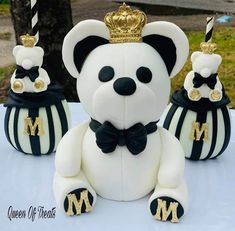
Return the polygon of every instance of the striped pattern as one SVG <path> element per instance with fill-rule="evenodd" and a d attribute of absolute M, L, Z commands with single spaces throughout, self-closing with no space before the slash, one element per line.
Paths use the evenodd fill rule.
<path fill-rule="evenodd" d="M 70 117 L 68 105 L 65 99 L 59 103 L 46 107 L 35 108 L 31 109 L 23 108 L 8 107 L 6 111 L 4 125 L 5 129 L 5 133 L 8 140 L 13 147 L 23 153 L 28 154 L 39 155 L 48 154 L 56 150 L 58 144 L 62 137 L 67 131 L 70 127 Z M 36 117 L 41 117 L 43 121 L 44 134 L 40 136 L 35 135 L 35 136 L 24 134 L 24 118 L 31 117 L 34 121 Z"/>
<path fill-rule="evenodd" d="M 207 17 L 207 22 L 206 31 L 205 38 L 205 42 L 212 42 L 212 35 L 214 24 L 214 17 Z"/>
<path fill-rule="evenodd" d="M 214 110 L 203 113 L 202 112 L 198 113 L 176 105 L 170 103 L 168 107 L 164 117 L 162 117 L 163 123 L 163 127 L 167 129 L 178 138 L 182 145 L 187 158 L 194 160 L 214 158 L 222 154 L 226 148 L 229 142 L 231 133 L 231 129 L 229 109 L 225 106 Z M 203 135 L 199 141 L 192 140 L 190 136 L 192 131 L 192 122 L 208 123 L 208 140 L 203 141 Z"/>
<path fill-rule="evenodd" d="M 35 46 L 38 43 L 39 39 L 39 33 L 38 18 L 38 4 L 37 0 L 31 0 L 31 21 L 32 31 L 32 35 L 36 37 L 36 42 Z"/>

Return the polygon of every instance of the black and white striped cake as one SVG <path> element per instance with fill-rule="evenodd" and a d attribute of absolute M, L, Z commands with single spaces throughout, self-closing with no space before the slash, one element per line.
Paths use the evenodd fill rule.
<path fill-rule="evenodd" d="M 185 153 L 186 158 L 194 160 L 214 158 L 222 154 L 228 145 L 230 139 L 231 129 L 230 115 L 227 105 L 229 101 L 228 97 L 224 94 L 223 99 L 218 102 L 211 102 L 207 99 L 203 98 L 197 102 L 193 102 L 188 99 L 186 91 L 183 89 L 175 92 L 173 95 L 170 103 L 166 109 L 161 119 L 160 124 L 167 129 L 178 138 L 182 145 Z"/>
<path fill-rule="evenodd" d="M 5 133 L 8 140 L 14 148 L 26 154 L 41 155 L 51 153 L 55 151 L 58 144 L 64 134 L 66 133 L 70 126 L 70 117 L 68 105 L 63 95 L 62 89 L 57 86 L 50 86 L 47 91 L 38 93 L 29 93 L 17 94 L 12 91 L 10 91 L 8 102 L 4 105 L 7 107 L 4 124 L 5 126 Z"/>

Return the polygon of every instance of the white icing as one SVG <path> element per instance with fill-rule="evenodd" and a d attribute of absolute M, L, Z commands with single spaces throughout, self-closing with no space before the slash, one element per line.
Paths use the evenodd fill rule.
<path fill-rule="evenodd" d="M 43 126 L 44 134 L 40 136 L 40 149 L 42 154 L 44 154 L 48 152 L 49 151 L 50 143 L 49 128 L 48 123 L 48 119 L 47 114 L 45 108 L 39 108 L 39 118 L 40 116 L 43 120 Z"/>
<path fill-rule="evenodd" d="M 182 106 L 181 108 L 180 106 L 176 111 L 172 119 L 172 122 L 171 122 L 168 130 L 173 134 L 175 134 L 176 129 L 177 127 L 180 116 L 183 110 Z"/>
<path fill-rule="evenodd" d="M 52 104 L 51 109 L 53 119 L 54 127 L 55 140 L 55 144 L 54 151 L 58 145 L 60 140 L 61 140 L 62 135 L 62 131 L 60 118 L 57 110 L 54 104 L 53 106 Z"/>
<path fill-rule="evenodd" d="M 200 159 L 204 159 L 208 154 L 210 150 L 212 143 L 212 137 L 213 131 L 213 127 L 209 127 L 212 126 L 213 126 L 212 119 L 212 113 L 213 112 L 209 111 L 207 112 L 207 116 L 206 120 L 208 124 L 208 139 L 203 142 L 203 145 L 201 153 Z"/>
<path fill-rule="evenodd" d="M 13 146 L 16 148 L 16 146 L 14 136 L 14 120 L 15 110 L 17 109 L 13 108 L 12 108 L 9 118 L 8 126 L 10 127 L 8 127 L 9 131 L 9 137 Z"/>
<path fill-rule="evenodd" d="M 24 134 L 25 125 L 24 120 L 24 119 L 28 117 L 28 109 L 25 109 L 23 108 L 19 110 L 18 125 L 18 134 L 17 134 L 20 146 L 25 153 L 32 153 L 32 149 L 30 143 L 30 139 L 28 134 Z"/>
<path fill-rule="evenodd" d="M 213 153 L 211 157 L 212 158 L 218 154 L 222 148 L 223 146 L 225 134 L 225 127 L 223 115 L 221 109 L 217 109 L 217 132 L 216 145 Z"/>

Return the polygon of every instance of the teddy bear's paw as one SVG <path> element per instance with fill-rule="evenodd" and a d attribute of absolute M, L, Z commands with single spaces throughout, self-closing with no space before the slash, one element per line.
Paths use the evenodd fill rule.
<path fill-rule="evenodd" d="M 222 98 L 222 91 L 218 89 L 213 89 L 215 90 L 211 90 L 209 94 L 209 98 L 211 102 L 216 102 L 221 100 Z"/>
<path fill-rule="evenodd" d="M 15 80 L 11 85 L 11 89 L 14 91 L 12 92 L 19 93 L 23 93 L 25 88 L 24 83 L 22 80 L 16 79 L 18 80 Z"/>
<path fill-rule="evenodd" d="M 191 88 L 188 92 L 188 96 L 190 100 L 195 101 L 199 101 L 201 99 L 201 95 L 199 90 L 195 88 Z"/>
<path fill-rule="evenodd" d="M 37 92 L 45 91 L 47 88 L 47 84 L 41 79 L 37 78 L 34 83 L 34 91 Z"/>
<path fill-rule="evenodd" d="M 184 214 L 184 210 L 182 206 L 179 202 L 172 198 L 168 197 L 158 197 L 160 198 L 155 198 L 150 204 L 150 210 L 154 218 L 158 220 L 165 221 L 170 221 L 173 223 L 177 223 L 179 222 L 179 218 Z"/>
<path fill-rule="evenodd" d="M 93 203 L 94 199 L 91 193 L 85 188 L 81 188 L 72 191 L 66 195 L 66 197 L 64 201 L 64 209 L 65 211 L 68 216 L 78 215 L 92 211 L 93 207 Z"/>

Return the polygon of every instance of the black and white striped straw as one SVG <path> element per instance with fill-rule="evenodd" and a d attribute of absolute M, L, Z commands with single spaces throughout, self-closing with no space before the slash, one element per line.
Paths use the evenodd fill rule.
<path fill-rule="evenodd" d="M 214 24 L 214 17 L 207 17 L 206 21 L 207 20 L 206 32 L 205 37 L 205 42 L 212 42 L 212 35 Z"/>
<path fill-rule="evenodd" d="M 38 43 L 39 39 L 39 34 L 38 19 L 38 4 L 37 0 L 31 0 L 31 19 L 32 31 L 32 35 L 35 36 L 36 40 L 36 44 L 35 45 Z"/>

